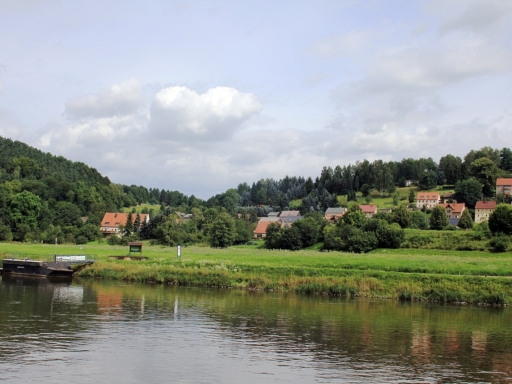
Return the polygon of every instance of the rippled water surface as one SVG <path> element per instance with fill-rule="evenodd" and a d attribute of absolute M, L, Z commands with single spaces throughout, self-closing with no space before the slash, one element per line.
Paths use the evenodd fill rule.
<path fill-rule="evenodd" d="M 510 309 L 406 303 L 390 300 L 364 300 L 229 290 L 214 290 L 153 285 L 138 285 L 90 280 L 75 280 L 71 282 L 52 282 L 45 279 L 4 278 L 0 282 L 0 382 L 39 383 L 262 383 L 285 382 L 301 383 L 326 382 L 512 382 L 512 314 Z"/>

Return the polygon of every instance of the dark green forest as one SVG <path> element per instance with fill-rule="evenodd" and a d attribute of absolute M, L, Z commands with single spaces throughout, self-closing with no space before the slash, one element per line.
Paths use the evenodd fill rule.
<path fill-rule="evenodd" d="M 183 244 L 209 241 L 214 246 L 245 242 L 250 239 L 257 220 L 271 211 L 288 210 L 293 201 L 298 202 L 301 215 L 307 215 L 320 226 L 318 213 L 322 213 L 329 207 L 339 206 L 337 196 L 346 195 L 349 201 L 355 199 L 357 193 L 367 196 L 374 190 L 383 195 L 390 195 L 409 181 L 414 181 L 419 190 L 429 190 L 442 185 L 454 186 L 458 202 L 465 202 L 470 209 L 481 199 L 496 199 L 500 202 L 506 201 L 505 196 L 496 196 L 495 183 L 497 177 L 512 177 L 512 152 L 509 148 L 495 149 L 488 147 L 470 151 L 462 158 L 449 154 L 436 161 L 432 158 L 408 159 L 387 162 L 366 160 L 342 166 L 324 167 L 317 177 L 287 176 L 280 180 L 264 179 L 250 183 L 244 182 L 204 201 L 177 191 L 114 183 L 94 169 L 81 162 L 73 162 L 62 157 L 43 152 L 18 141 L 0 137 L 0 240 L 8 241 L 55 242 L 83 243 L 101 238 L 99 226 L 105 212 L 118 212 L 143 203 L 148 203 L 162 207 L 156 215 L 151 209 L 141 213 L 150 213 L 150 224 L 125 228 L 125 241 L 136 239 L 150 240 L 166 245 Z M 181 220 L 176 212 L 191 213 L 192 219 L 185 221 Z M 317 238 L 303 240 L 308 244 L 323 238 L 320 227 Z M 373 245 L 386 241 L 371 237 L 368 241 Z M 223 235 L 228 242 L 217 242 Z M 111 243 L 124 240 L 112 238 Z M 135 211 L 132 223 L 136 222 Z"/>

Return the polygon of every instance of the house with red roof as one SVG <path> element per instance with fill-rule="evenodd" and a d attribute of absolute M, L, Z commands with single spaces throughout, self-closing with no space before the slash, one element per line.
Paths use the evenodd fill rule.
<path fill-rule="evenodd" d="M 497 178 L 496 183 L 496 193 L 498 194 L 511 195 L 512 191 L 512 178 Z"/>
<path fill-rule="evenodd" d="M 427 208 L 431 209 L 437 206 L 440 202 L 441 198 L 440 199 L 440 194 L 437 192 L 420 192 L 417 194 L 416 201 L 416 207 L 420 209 L 421 209 L 425 206 L 427 206 Z"/>
<path fill-rule="evenodd" d="M 446 204 L 439 204 L 439 206 L 441 206 L 445 209 L 447 216 L 448 219 L 460 219 L 462 215 L 462 212 L 466 209 L 465 204 L 466 203 L 448 203 Z"/>
<path fill-rule="evenodd" d="M 478 201 L 475 206 L 475 223 L 479 223 L 484 221 L 488 221 L 489 219 L 490 214 L 495 210 L 497 204 L 496 201 Z"/>
<path fill-rule="evenodd" d="M 104 216 L 102 221 L 100 225 L 100 230 L 104 236 L 114 235 L 121 235 L 119 226 L 126 226 L 128 219 L 129 213 L 119 213 L 107 212 Z M 144 222 L 149 223 L 149 215 L 140 213 L 139 215 L 141 224 Z M 132 213 L 132 223 L 134 223 L 137 215 Z"/>
<path fill-rule="evenodd" d="M 372 218 L 377 212 L 377 206 L 375 205 L 360 205 L 359 207 L 365 215 L 366 218 Z"/>

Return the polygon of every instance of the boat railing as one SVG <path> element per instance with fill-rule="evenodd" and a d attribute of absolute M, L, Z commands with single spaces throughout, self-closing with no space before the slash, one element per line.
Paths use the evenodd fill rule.
<path fill-rule="evenodd" d="M 55 254 L 49 256 L 53 256 L 53 260 L 56 262 L 64 262 L 72 264 L 91 264 L 95 262 L 97 258 L 97 255 L 93 254 Z"/>
<path fill-rule="evenodd" d="M 35 261 L 56 262 L 65 262 L 71 264 L 90 264 L 94 263 L 97 259 L 97 255 L 93 254 L 51 254 L 41 255 L 16 252 L 9 253 L 4 251 L 3 255 L 3 259 L 31 260 Z"/>
<path fill-rule="evenodd" d="M 48 255 L 32 254 L 20 252 L 5 252 L 2 254 L 2 258 L 5 259 L 27 260 L 42 261 L 53 261 L 53 257 L 48 257 Z"/>

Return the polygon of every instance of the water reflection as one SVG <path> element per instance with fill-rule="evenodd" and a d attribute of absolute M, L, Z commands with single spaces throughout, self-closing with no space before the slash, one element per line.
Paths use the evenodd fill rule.
<path fill-rule="evenodd" d="M 512 315 L 508 309 L 447 306 L 379 300 L 352 300 L 343 298 L 313 297 L 248 291 L 183 288 L 158 285 L 139 285 L 91 280 L 52 283 L 44 279 L 4 278 L 0 286 L 0 379 L 23 382 L 36 377 L 38 382 L 71 379 L 75 382 L 155 382 L 288 382 L 397 382 L 475 382 L 479 381 L 508 382 L 512 376 Z"/>

